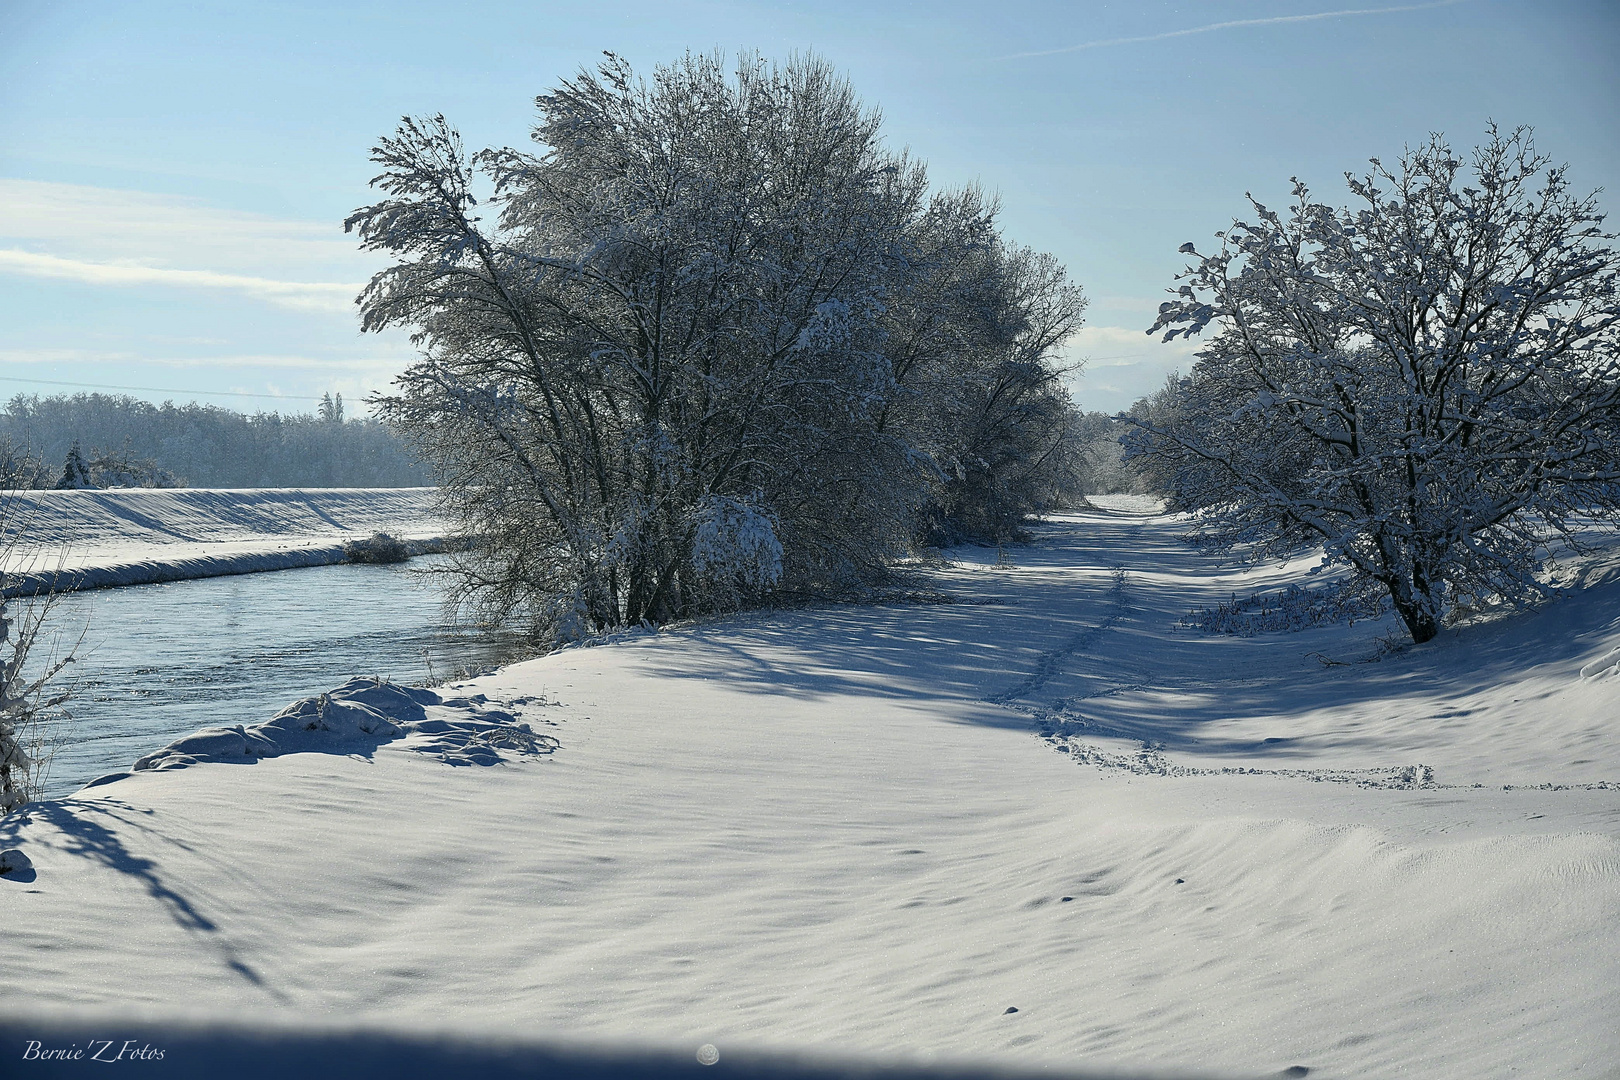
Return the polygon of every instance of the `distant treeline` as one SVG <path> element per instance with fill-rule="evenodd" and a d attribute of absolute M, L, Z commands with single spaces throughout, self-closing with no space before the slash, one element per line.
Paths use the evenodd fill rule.
<path fill-rule="evenodd" d="M 161 405 L 126 396 L 82 394 L 49 396 L 17 395 L 0 411 L 0 470 L 8 487 L 161 486 L 231 487 L 399 487 L 431 484 L 429 470 L 412 459 L 391 433 L 375 420 L 344 420 L 340 402 L 323 401 L 320 415 L 268 413 L 246 414 L 214 406 L 166 402 Z"/>

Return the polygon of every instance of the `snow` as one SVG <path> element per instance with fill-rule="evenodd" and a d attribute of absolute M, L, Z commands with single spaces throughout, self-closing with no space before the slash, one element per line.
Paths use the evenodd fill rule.
<path fill-rule="evenodd" d="M 21 580 L 7 594 L 26 594 L 40 588 L 97 588 L 322 565 L 343 560 L 343 542 L 385 531 L 409 541 L 442 537 L 445 527 L 434 515 L 432 488 L 336 489 L 179 489 L 39 490 L 6 493 L 5 520 L 9 529 L 25 528 L 29 544 L 4 552 L 3 570 Z"/>
<path fill-rule="evenodd" d="M 1458 626 L 1422 648 L 1389 649 L 1390 620 L 1251 637 L 1206 636 L 1178 624 L 1190 608 L 1304 579 L 1310 560 L 1239 570 L 1180 543 L 1178 521 L 1137 502 L 1052 520 L 1028 548 L 956 550 L 931 585 L 957 602 L 814 608 L 749 614 L 562 651 L 411 699 L 363 680 L 329 694 L 374 728 L 323 733 L 283 721 L 276 755 L 233 753 L 266 718 L 221 715 L 219 728 L 140 769 L 0 822 L 0 847 L 29 857 L 33 881 L 0 878 L 9 930 L 0 940 L 0 1009 L 105 1012 L 565 1037 L 697 1047 L 777 1047 L 837 1054 L 1272 1074 L 1298 1064 L 1313 1077 L 1604 1076 L 1620 1058 L 1620 754 L 1609 660 L 1620 648 L 1620 583 L 1600 554 L 1577 594 L 1534 613 Z M 319 716 L 318 698 L 284 716 Z"/>
<path fill-rule="evenodd" d="M 718 578 L 737 577 L 747 586 L 769 587 L 781 578 L 783 550 L 771 518 L 748 505 L 722 496 L 710 495 L 700 502 L 690 560 L 698 574 Z"/>
<path fill-rule="evenodd" d="M 496 764 L 501 760 L 498 747 L 520 748 L 529 753 L 548 753 L 556 747 L 555 737 L 536 732 L 504 710 L 489 708 L 485 696 L 447 698 L 427 689 L 402 687 L 380 678 L 357 677 L 325 694 L 297 701 L 263 724 L 207 728 L 136 760 L 133 771 L 178 769 L 205 763 L 251 764 L 266 758 L 301 752 L 365 754 L 380 744 L 411 734 L 423 736 L 412 741 L 409 749 L 428 753 L 447 764 Z M 120 772 L 93 779 L 86 787 L 96 787 L 128 777 L 132 773 Z"/>

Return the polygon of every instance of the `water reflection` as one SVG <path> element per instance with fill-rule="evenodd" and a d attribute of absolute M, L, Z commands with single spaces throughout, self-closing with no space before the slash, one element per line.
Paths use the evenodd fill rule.
<path fill-rule="evenodd" d="M 71 637 L 87 627 L 73 672 L 72 718 L 51 768 L 47 795 L 59 798 L 104 772 L 127 768 L 136 758 L 204 726 L 260 723 L 291 701 L 329 689 L 353 675 L 379 675 L 417 686 L 446 679 L 461 669 L 502 663 L 520 654 L 515 638 L 447 624 L 439 585 L 432 576 L 416 572 L 442 560 L 427 556 L 402 566 L 339 565 L 84 592 L 60 597 L 51 622 Z"/>

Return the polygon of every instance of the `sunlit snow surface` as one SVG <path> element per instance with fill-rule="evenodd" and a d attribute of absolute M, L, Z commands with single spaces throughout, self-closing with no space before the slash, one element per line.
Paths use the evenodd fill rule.
<path fill-rule="evenodd" d="M 481 1030 L 726 1048 L 744 1043 L 871 1055 L 1200 1069 L 1254 1076 L 1305 1065 L 1311 1077 L 1604 1076 L 1620 1053 L 1620 749 L 1613 733 L 1620 674 L 1597 662 L 1620 646 L 1620 586 L 1605 555 L 1587 564 L 1584 590 L 1537 613 L 1454 628 L 1420 649 L 1390 650 L 1390 622 L 1241 638 L 1206 636 L 1177 625 L 1189 609 L 1302 579 L 1310 562 L 1235 571 L 1178 541 L 1182 525 L 1143 504 L 1108 504 L 1047 524 L 1028 548 L 958 549 L 932 585 L 957 601 L 758 613 L 554 654 L 445 691 L 555 736 L 555 753 L 504 752 L 504 765 L 454 768 L 406 736 L 357 754 L 313 753 L 138 774 L 4 821 L 0 846 L 28 852 L 38 879 L 0 882 L 9 931 L 0 937 L 1 1006 L 191 1009 L 240 1017 L 317 1015 L 418 1030 Z"/>
<path fill-rule="evenodd" d="M 97 588 L 331 564 L 342 560 L 342 543 L 383 531 L 407 540 L 443 536 L 446 527 L 433 514 L 433 488 L 344 489 L 133 489 L 6 492 L 0 496 L 0 564 L 12 579 L 44 578 L 58 588 Z"/>

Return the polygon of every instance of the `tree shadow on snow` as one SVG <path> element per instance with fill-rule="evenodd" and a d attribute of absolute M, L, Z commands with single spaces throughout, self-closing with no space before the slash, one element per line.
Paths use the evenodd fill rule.
<path fill-rule="evenodd" d="M 200 935 L 219 955 L 223 965 L 279 1001 L 287 1000 L 238 955 L 235 949 L 222 935 L 222 928 L 163 879 L 156 861 L 130 851 L 119 834 L 118 827 L 149 833 L 154 831 L 141 819 L 155 814 L 151 809 L 143 810 L 123 802 L 104 797 L 90 800 L 71 799 L 32 803 L 0 821 L 0 847 L 21 842 L 26 827 L 44 825 L 52 827 L 60 839 L 56 850 L 67 855 L 88 860 L 128 877 L 159 905 L 180 928 Z M 29 838 L 29 850 L 38 851 L 41 841 L 38 834 Z M 185 848 L 183 842 L 165 835 L 165 842 Z"/>
<path fill-rule="evenodd" d="M 1331 751 L 1390 751 L 1389 735 L 1324 716 L 1316 724 L 1299 723 L 1308 714 L 1346 711 L 1401 721 L 1442 721 L 1468 715 L 1458 701 L 1504 684 L 1545 677 L 1555 688 L 1577 678 L 1581 664 L 1615 643 L 1620 584 L 1598 586 L 1533 611 L 1445 632 L 1422 647 L 1391 648 L 1379 638 L 1399 632 L 1393 620 L 1241 637 L 1205 634 L 1178 624 L 1191 605 L 1218 602 L 1238 586 L 1267 589 L 1300 580 L 1307 562 L 1281 567 L 1234 567 L 1177 539 L 1174 528 L 1145 526 L 1140 516 L 1098 515 L 1047 525 L 1031 546 L 1007 549 L 1012 567 L 995 565 L 996 549 L 979 549 L 984 561 L 938 571 L 931 582 L 957 602 L 834 606 L 742 617 L 691 632 L 676 664 L 658 666 L 660 675 L 717 680 L 748 692 L 806 700 L 873 698 L 931 709 L 949 721 L 1028 729 L 1061 724 L 1102 737 L 1130 739 L 1196 755 L 1287 762 Z M 1528 699 L 1554 691 L 1526 686 Z"/>

